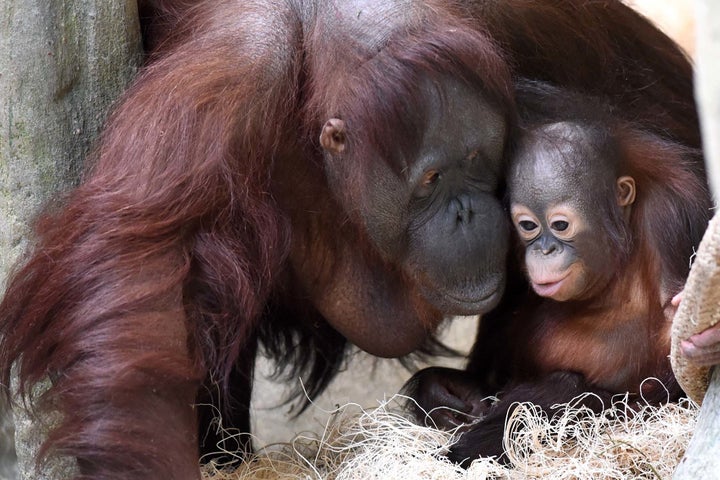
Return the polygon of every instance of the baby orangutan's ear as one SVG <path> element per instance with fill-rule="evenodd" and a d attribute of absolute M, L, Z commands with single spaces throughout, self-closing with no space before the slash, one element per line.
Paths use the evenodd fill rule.
<path fill-rule="evenodd" d="M 636 189 L 635 180 L 629 176 L 622 176 L 617 179 L 617 197 L 618 205 L 622 207 L 630 205 L 635 201 L 636 193 Z"/>

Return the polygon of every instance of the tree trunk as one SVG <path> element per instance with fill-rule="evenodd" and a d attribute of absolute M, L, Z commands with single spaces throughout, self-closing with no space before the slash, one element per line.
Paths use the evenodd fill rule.
<path fill-rule="evenodd" d="M 140 59 L 141 47 L 136 0 L 1 0 L 0 5 L 0 291 L 4 290 L 5 280 L 12 266 L 27 246 L 28 226 L 40 207 L 58 199 L 60 193 L 79 182 L 84 158 L 103 124 L 107 111 L 135 73 Z M 33 447 L 26 444 L 26 440 L 37 442 L 37 433 L 26 429 L 34 424 L 17 408 L 16 422 L 25 426 L 18 430 L 19 473 L 28 478 L 43 478 L 42 474 L 32 474 Z M 7 410 L 0 405 L 0 478 L 16 478 L 11 424 Z"/>
<path fill-rule="evenodd" d="M 720 196 L 720 63 L 720 4 L 715 0 L 696 0 L 697 46 L 696 94 L 700 111 L 704 148 L 709 175 L 716 205 Z M 715 366 L 711 375 L 709 386 L 704 398 L 693 438 L 688 446 L 684 457 L 675 472 L 673 480 L 692 480 L 708 478 L 716 478 L 720 469 L 720 391 L 720 368 Z M 708 304 L 708 308 L 719 308 Z"/>
<path fill-rule="evenodd" d="M 720 455 L 717 454 L 720 447 L 720 402 L 720 368 L 715 367 L 713 371 L 708 389 L 705 395 L 693 437 L 687 448 L 684 456 L 673 475 L 673 480 L 694 480 L 715 478 L 720 471 Z"/>

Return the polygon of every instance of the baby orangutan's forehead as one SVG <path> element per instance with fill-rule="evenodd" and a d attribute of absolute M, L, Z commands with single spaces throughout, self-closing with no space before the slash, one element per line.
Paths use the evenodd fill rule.
<path fill-rule="evenodd" d="M 511 195 L 511 201 L 528 205 L 532 202 L 540 202 L 544 205 L 565 201 L 578 191 L 577 179 L 572 170 L 552 156 L 543 151 L 532 153 L 529 157 L 519 158 L 517 163 L 513 167 L 508 181 Z"/>
<path fill-rule="evenodd" d="M 576 198 L 585 198 L 597 190 L 596 185 L 614 181 L 612 169 L 599 155 L 589 138 L 589 132 L 584 131 L 581 125 L 569 122 L 560 122 L 540 127 L 530 132 L 521 142 L 511 164 L 511 169 L 508 181 L 513 202 L 523 202 L 529 199 L 541 202 L 545 205 L 566 201 Z"/>

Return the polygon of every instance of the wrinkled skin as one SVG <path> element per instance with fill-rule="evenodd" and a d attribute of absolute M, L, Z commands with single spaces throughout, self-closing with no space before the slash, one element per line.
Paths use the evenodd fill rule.
<path fill-rule="evenodd" d="M 487 311 L 496 306 L 503 292 L 508 235 L 507 221 L 497 195 L 504 166 L 505 126 L 502 115 L 483 100 L 481 91 L 474 91 L 455 79 L 446 78 L 431 85 L 428 81 L 421 90 L 427 101 L 423 133 L 412 158 L 400 158 L 401 175 L 397 175 L 386 163 L 379 163 L 368 173 L 363 184 L 348 197 L 348 206 L 357 205 L 371 239 L 385 258 L 400 265 L 407 274 L 418 281 L 423 296 L 444 313 L 469 314 L 481 311 Z M 349 160 L 343 159 L 345 127 L 341 119 L 330 119 L 325 124 L 319 141 L 326 149 L 326 167 L 332 184 L 344 190 L 349 173 L 343 169 Z M 340 198 L 349 196 L 338 191 Z"/>

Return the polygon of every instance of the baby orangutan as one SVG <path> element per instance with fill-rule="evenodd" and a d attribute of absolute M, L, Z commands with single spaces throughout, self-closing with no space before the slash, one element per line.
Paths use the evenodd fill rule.
<path fill-rule="evenodd" d="M 480 456 L 505 457 L 502 442 L 506 417 L 518 402 L 532 402 L 552 415 L 555 404 L 567 403 L 585 392 L 595 393 L 579 401 L 594 411 L 602 411 L 616 394 L 629 393 L 630 399 L 658 403 L 679 398 L 681 392 L 669 365 L 670 326 L 675 309 L 670 300 L 681 289 L 688 272 L 687 262 L 708 220 L 678 207 L 691 195 L 709 205 L 707 186 L 694 180 L 690 159 L 697 153 L 600 113 L 597 118 L 552 119 L 527 125 L 515 149 L 508 177 L 511 221 L 518 234 L 517 263 L 526 276 L 509 285 L 503 304 L 482 319 L 479 334 L 465 371 L 434 367 L 418 372 L 408 383 L 405 390 L 418 402 L 417 416 L 422 420 L 428 415 L 439 428 L 451 429 L 463 424 L 461 437 L 448 454 L 452 460 L 462 464 Z M 493 404 L 487 397 L 496 395 L 500 398 Z"/>
<path fill-rule="evenodd" d="M 525 248 L 524 264 L 532 288 L 539 296 L 549 298 L 560 302 L 593 298 L 606 288 L 618 268 L 611 259 L 624 260 L 629 244 L 628 221 L 636 193 L 635 179 L 627 175 L 617 176 L 614 164 L 600 161 L 583 127 L 569 123 L 554 123 L 537 129 L 528 144 L 521 147 L 513 166 L 509 179 L 512 221 Z"/>

